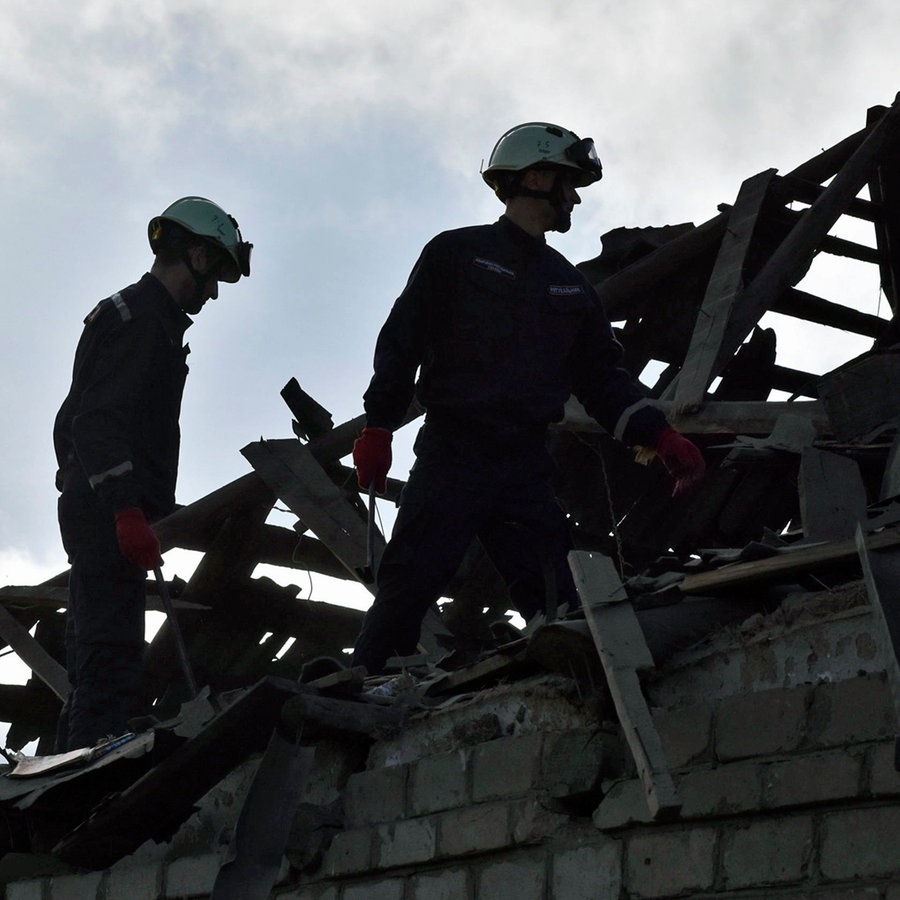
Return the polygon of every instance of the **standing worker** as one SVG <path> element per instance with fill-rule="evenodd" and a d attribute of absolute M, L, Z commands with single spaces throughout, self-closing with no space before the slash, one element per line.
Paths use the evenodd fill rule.
<path fill-rule="evenodd" d="M 58 465 L 59 521 L 63 544 L 71 564 L 66 632 L 67 668 L 72 691 L 62 711 L 57 732 L 57 752 L 88 747 L 107 736 L 125 733 L 129 719 L 141 713 L 146 572 L 162 564 L 159 542 L 150 523 L 174 511 L 180 437 L 179 420 L 189 349 L 183 342 L 185 332 L 207 301 L 217 299 L 219 282 L 233 283 L 250 273 L 251 244 L 243 241 L 236 220 L 204 197 L 184 197 L 149 222 L 148 237 L 155 258 L 149 274 L 99 303 L 88 315 L 75 355 L 72 386 L 56 417 L 53 436 Z"/>
<path fill-rule="evenodd" d="M 566 522 L 550 487 L 552 464 L 545 446 L 547 425 L 562 420 L 566 401 L 573 393 L 598 423 L 627 445 L 653 448 L 675 482 L 675 493 L 685 491 L 701 478 L 706 468 L 698 448 L 672 428 L 619 365 L 622 350 L 590 282 L 544 240 L 547 231 L 568 232 L 574 206 L 581 202 L 577 190 L 599 181 L 603 171 L 592 141 L 549 123 L 527 123 L 508 130 L 496 144 L 482 176 L 506 207 L 497 223 L 443 232 L 428 242 L 379 334 L 374 355 L 374 375 L 364 396 L 366 425 L 352 452 L 360 487 L 384 492 L 391 461 L 392 432 L 400 426 L 414 394 L 427 415 L 415 443 L 416 458 L 378 574 L 378 591 L 355 645 L 353 663 L 380 674 L 388 657 L 414 654 L 424 616 L 456 571 L 473 539 L 479 538 L 508 585 L 512 603 L 526 620 L 544 610 L 549 587 L 560 603 L 577 599 L 566 556 L 571 544 Z"/>

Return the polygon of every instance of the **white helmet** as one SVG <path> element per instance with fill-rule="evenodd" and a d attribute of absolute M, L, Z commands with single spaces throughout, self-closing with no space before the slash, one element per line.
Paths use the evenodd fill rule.
<path fill-rule="evenodd" d="M 148 224 L 148 238 L 154 253 L 165 243 L 167 238 L 177 241 L 179 229 L 209 242 L 227 254 L 226 263 L 221 275 L 221 281 L 235 283 L 242 275 L 248 277 L 250 273 L 250 256 L 253 245 L 243 240 L 236 220 L 215 203 L 199 196 L 187 196 L 174 202 Z M 178 226 L 174 234 L 167 235 L 168 222 Z"/>
<path fill-rule="evenodd" d="M 602 176 L 602 166 L 591 138 L 580 139 L 574 132 L 549 123 L 533 122 L 513 127 L 503 134 L 497 142 L 491 154 L 488 165 L 482 172 L 483 180 L 502 198 L 511 180 L 501 173 L 517 173 L 533 167 L 575 169 L 580 175 L 574 186 L 584 187 L 600 180 Z"/>

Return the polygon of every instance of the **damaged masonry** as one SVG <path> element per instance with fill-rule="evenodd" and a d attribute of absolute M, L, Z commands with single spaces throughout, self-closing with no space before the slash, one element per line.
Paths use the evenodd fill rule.
<path fill-rule="evenodd" d="M 241 450 L 252 471 L 155 524 L 164 551 L 177 546 L 203 553 L 191 580 L 148 585 L 149 606 L 171 598 L 180 628 L 166 621 L 146 648 L 146 688 L 157 721 L 107 746 L 50 757 L 56 716 L 68 689 L 62 657 L 67 572 L 40 585 L 0 588 L 0 637 L 33 672 L 26 685 L 0 685 L 0 719 L 11 722 L 0 794 L 0 874 L 10 900 L 185 897 L 357 900 L 679 897 L 900 897 L 900 669 L 900 327 L 900 103 L 870 109 L 863 128 L 783 175 L 771 168 L 742 182 L 733 201 L 705 223 L 614 229 L 603 236 L 601 255 L 578 266 L 590 277 L 626 348 L 625 365 L 677 427 L 703 448 L 710 472 L 692 495 L 675 498 L 659 463 L 638 459 L 595 426 L 574 402 L 549 438 L 558 469 L 556 489 L 571 521 L 576 549 L 569 555 L 582 606 L 514 629 L 502 581 L 477 544 L 427 621 L 418 657 L 392 660 L 393 674 L 377 678 L 329 664 L 356 640 L 362 613 L 298 596 L 301 590 L 252 575 L 260 562 L 359 581 L 370 590 L 383 537 L 368 534 L 366 505 L 345 462 L 364 417 L 339 424 L 292 379 L 281 393 L 293 418 L 293 437 L 253 442 Z M 824 375 L 778 365 L 777 331 L 785 326 L 853 333 L 871 348 Z M 801 289 L 806 273 L 827 257 L 841 257 L 881 285 L 877 315 Z M 297 516 L 294 529 L 268 523 L 276 502 Z M 835 236 L 848 221 L 871 241 Z M 396 501 L 403 482 L 388 479 L 388 497 Z M 35 758 L 15 753 L 36 740 Z"/>

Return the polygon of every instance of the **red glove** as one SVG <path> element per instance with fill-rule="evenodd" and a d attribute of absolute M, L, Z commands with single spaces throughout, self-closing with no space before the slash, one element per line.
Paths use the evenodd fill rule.
<path fill-rule="evenodd" d="M 672 496 L 677 496 L 688 491 L 702 479 L 707 469 L 699 448 L 669 425 L 659 437 L 655 451 L 668 472 L 676 481 Z"/>
<path fill-rule="evenodd" d="M 135 506 L 118 511 L 115 515 L 116 534 L 120 550 L 123 556 L 143 569 L 148 570 L 154 569 L 162 564 L 159 541 L 141 509 Z"/>
<path fill-rule="evenodd" d="M 386 478 L 392 462 L 392 432 L 384 428 L 368 427 L 363 429 L 361 437 L 353 443 L 353 460 L 357 470 L 358 482 L 360 487 L 367 490 L 374 480 L 377 493 L 384 494 L 386 490 Z"/>

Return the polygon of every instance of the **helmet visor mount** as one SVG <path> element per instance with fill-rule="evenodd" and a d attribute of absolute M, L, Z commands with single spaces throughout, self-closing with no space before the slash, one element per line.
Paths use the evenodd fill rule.
<path fill-rule="evenodd" d="M 602 166 L 593 141 L 590 137 L 578 140 L 565 149 L 565 155 L 567 159 L 591 176 L 591 181 L 596 181 L 602 179 Z"/>
<path fill-rule="evenodd" d="M 242 241 L 239 241 L 236 247 L 236 251 L 240 272 L 244 277 L 249 277 L 250 273 L 250 264 L 251 252 L 254 244 Z"/>
<path fill-rule="evenodd" d="M 233 281 L 237 281 L 240 276 L 249 277 L 250 273 L 250 260 L 253 244 L 243 241 L 242 236 L 237 221 L 233 216 L 229 215 L 229 219 L 234 227 L 235 231 L 236 241 L 233 248 L 225 247 L 226 251 L 232 256 L 237 265 L 237 274 Z"/>

